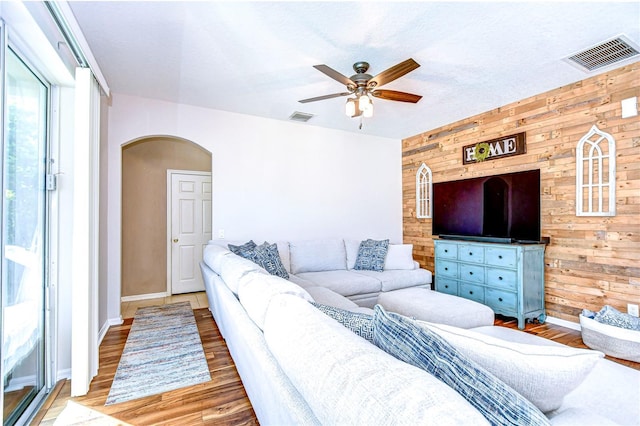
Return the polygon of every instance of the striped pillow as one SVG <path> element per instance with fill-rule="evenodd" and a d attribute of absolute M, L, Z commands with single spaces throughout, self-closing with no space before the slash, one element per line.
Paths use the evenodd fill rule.
<path fill-rule="evenodd" d="M 492 425 L 517 425 L 521 426 L 548 425 L 549 421 L 539 409 L 503 382 L 467 358 L 434 332 L 416 325 L 413 320 L 396 314 L 386 312 L 379 304 L 374 307 L 374 343 L 386 352 L 403 361 L 420 368 L 428 372 L 455 390 L 484 415 Z"/>

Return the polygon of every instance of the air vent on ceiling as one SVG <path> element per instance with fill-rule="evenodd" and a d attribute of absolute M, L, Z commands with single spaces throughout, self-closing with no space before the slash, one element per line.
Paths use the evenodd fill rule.
<path fill-rule="evenodd" d="M 292 113 L 289 119 L 293 121 L 306 122 L 310 120 L 314 115 L 312 114 L 299 112 L 295 111 L 297 112 Z"/>
<path fill-rule="evenodd" d="M 593 71 L 634 57 L 640 55 L 640 49 L 636 46 L 624 36 L 620 36 L 606 41 L 570 56 L 564 59 L 570 63 L 585 71 Z"/>

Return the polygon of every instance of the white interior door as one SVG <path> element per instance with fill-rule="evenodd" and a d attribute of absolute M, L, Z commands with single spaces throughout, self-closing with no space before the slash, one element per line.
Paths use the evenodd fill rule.
<path fill-rule="evenodd" d="M 168 293 L 175 294 L 203 291 L 204 286 L 198 263 L 202 260 L 203 249 L 212 237 L 212 190 L 211 173 L 201 172 L 192 172 L 169 170 L 168 183 L 170 183 L 169 235 L 168 284 Z"/>

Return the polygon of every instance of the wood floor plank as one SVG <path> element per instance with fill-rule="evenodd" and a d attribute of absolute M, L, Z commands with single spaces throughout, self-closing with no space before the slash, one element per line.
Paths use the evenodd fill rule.
<path fill-rule="evenodd" d="M 194 314 L 211 374 L 212 380 L 208 382 L 110 406 L 104 406 L 132 323 L 130 318 L 123 325 L 111 327 L 104 338 L 100 348 L 100 366 L 98 374 L 92 382 L 88 394 L 77 398 L 70 398 L 70 386 L 67 380 L 59 389 L 56 399 L 37 417 L 42 420 L 33 424 L 51 425 L 62 410 L 69 399 L 125 422 L 135 425 L 237 425 L 255 426 L 259 424 L 225 343 L 208 309 L 194 309 Z M 575 347 L 585 348 L 580 332 L 552 324 L 527 323 L 524 331 L 542 337 Z M 517 320 L 498 316 L 494 325 L 517 329 Z M 640 370 L 640 363 L 606 357 L 612 360 L 636 369 Z"/>

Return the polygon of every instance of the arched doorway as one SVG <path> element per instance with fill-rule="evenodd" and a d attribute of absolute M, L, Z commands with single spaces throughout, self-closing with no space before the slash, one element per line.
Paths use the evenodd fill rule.
<path fill-rule="evenodd" d="M 175 137 L 155 136 L 136 140 L 122 147 L 122 219 L 121 252 L 121 298 L 152 298 L 167 294 L 167 171 L 172 169 L 192 171 L 211 172 L 211 153 L 191 141 Z"/>

